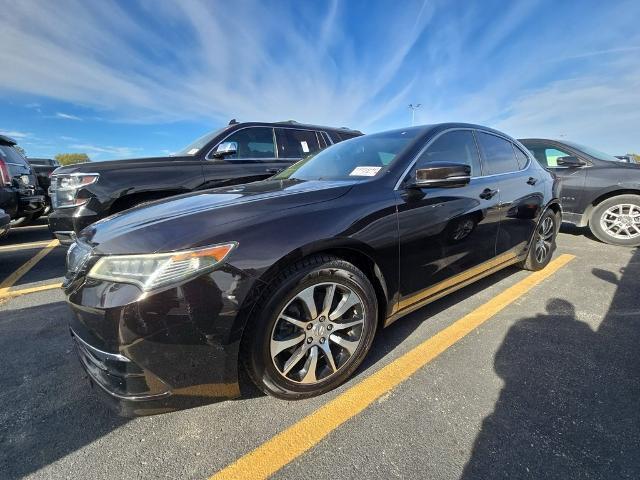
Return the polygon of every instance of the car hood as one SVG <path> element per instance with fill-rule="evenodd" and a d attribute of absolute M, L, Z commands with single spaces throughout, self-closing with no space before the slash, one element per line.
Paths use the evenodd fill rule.
<path fill-rule="evenodd" d="M 116 254 L 170 252 L 234 239 L 225 237 L 233 223 L 259 216 L 279 216 L 289 209 L 334 199 L 345 194 L 354 182 L 339 181 L 265 180 L 260 182 L 190 193 L 154 202 L 108 217 L 93 224 L 81 232 L 79 237 L 91 245 L 96 254 Z"/>
<path fill-rule="evenodd" d="M 147 165 L 155 163 L 163 163 L 169 161 L 190 160 L 194 160 L 194 157 L 186 156 L 188 157 L 171 156 L 169 157 L 158 157 L 138 158 L 117 160 L 89 162 L 58 167 L 55 171 L 55 174 L 88 173 L 101 173 L 116 169 L 121 169 L 134 168 L 143 165 Z"/>

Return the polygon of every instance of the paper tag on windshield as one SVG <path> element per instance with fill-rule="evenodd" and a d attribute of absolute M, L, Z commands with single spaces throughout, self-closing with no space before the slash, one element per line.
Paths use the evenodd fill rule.
<path fill-rule="evenodd" d="M 304 153 L 308 153 L 310 151 L 308 145 L 306 141 L 301 141 L 301 146 Z"/>
<path fill-rule="evenodd" d="M 379 172 L 382 167 L 368 166 L 357 166 L 350 174 L 350 176 L 374 176 Z"/>
<path fill-rule="evenodd" d="M 192 155 L 196 154 L 199 150 L 198 148 L 194 148 L 188 151 L 188 155 Z"/>

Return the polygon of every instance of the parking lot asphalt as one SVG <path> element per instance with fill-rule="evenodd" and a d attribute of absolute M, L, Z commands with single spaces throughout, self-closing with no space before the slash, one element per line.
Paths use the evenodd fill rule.
<path fill-rule="evenodd" d="M 244 381 L 242 398 L 180 412 L 134 419 L 118 418 L 102 405 L 77 362 L 65 324 L 68 310 L 58 288 L 0 300 L 0 478 L 208 478 L 220 471 L 245 479 L 256 475 L 280 453 L 288 461 L 272 469 L 274 478 L 464 478 L 640 478 L 640 296 L 640 255 L 637 250 L 600 244 L 576 228 L 563 227 L 555 258 L 570 254 L 556 270 L 530 282 L 531 273 L 509 268 L 421 309 L 380 332 L 364 365 L 349 382 L 335 391 L 310 400 L 287 402 L 262 395 Z M 46 229 L 16 229 L 0 246 L 0 283 L 43 248 L 1 249 L 6 246 L 51 240 Z M 64 247 L 55 247 L 9 290 L 59 283 L 64 269 Z M 360 398 L 351 401 L 349 395 L 365 388 L 378 391 L 367 404 Z M 452 337 L 463 322 L 483 317 L 463 336 Z M 386 366 L 400 378 L 395 382 L 383 373 Z M 241 470 L 223 470 L 240 459 Z M 441 353 L 431 355 L 430 349 L 445 346 Z"/>

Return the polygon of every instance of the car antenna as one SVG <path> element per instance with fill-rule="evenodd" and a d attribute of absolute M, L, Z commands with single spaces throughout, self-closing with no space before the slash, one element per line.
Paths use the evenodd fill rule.
<path fill-rule="evenodd" d="M 235 125 L 239 123 L 235 118 L 233 120 L 232 118 L 228 124 L 229 125 Z"/>

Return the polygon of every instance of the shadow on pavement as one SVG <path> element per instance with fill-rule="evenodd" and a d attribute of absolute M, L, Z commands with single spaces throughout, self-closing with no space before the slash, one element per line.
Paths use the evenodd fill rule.
<path fill-rule="evenodd" d="M 618 285 L 605 318 L 596 331 L 576 318 L 574 307 L 570 302 L 557 298 L 548 301 L 547 314 L 520 320 L 510 329 L 495 358 L 495 370 L 505 383 L 492 414 L 485 419 L 463 474 L 462 479 L 527 478 L 563 479 L 576 478 L 640 478 L 640 254 L 637 250 L 629 264 L 620 273 L 593 268 L 593 276 Z"/>
<path fill-rule="evenodd" d="M 108 411 L 99 401 L 98 396 L 90 388 L 73 350 L 66 325 L 67 308 L 63 301 L 46 305 L 18 310 L 4 310 L 0 316 L 0 411 L 0 477 L 4 479 L 19 479 L 99 439 L 128 421 Z"/>

